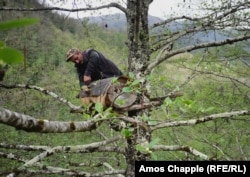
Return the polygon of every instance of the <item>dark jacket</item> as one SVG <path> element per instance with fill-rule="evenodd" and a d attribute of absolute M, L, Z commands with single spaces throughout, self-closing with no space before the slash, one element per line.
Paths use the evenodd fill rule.
<path fill-rule="evenodd" d="M 83 77 L 84 75 L 91 76 L 91 82 L 98 80 L 116 76 L 120 76 L 123 74 L 117 66 L 111 61 L 104 56 L 99 52 L 93 49 L 89 49 L 84 51 L 83 50 L 84 59 L 84 63 L 82 64 L 75 64 L 76 69 L 79 79 L 80 86 L 84 85 Z"/>

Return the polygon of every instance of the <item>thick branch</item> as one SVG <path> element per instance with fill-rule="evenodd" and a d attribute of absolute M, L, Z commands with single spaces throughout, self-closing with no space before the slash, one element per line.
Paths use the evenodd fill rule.
<path fill-rule="evenodd" d="M 75 132 L 79 132 L 90 131 L 97 127 L 97 122 L 91 121 L 92 120 L 87 121 L 77 122 L 66 122 L 52 121 L 40 119 L 37 119 L 30 116 L 11 111 L 7 109 L 1 108 L 0 109 L 0 123 L 1 123 L 15 127 L 18 129 L 21 129 L 30 132 L 34 132 L 55 133 Z"/>

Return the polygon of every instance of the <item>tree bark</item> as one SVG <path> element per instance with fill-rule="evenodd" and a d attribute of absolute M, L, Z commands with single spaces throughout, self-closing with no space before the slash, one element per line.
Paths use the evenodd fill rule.
<path fill-rule="evenodd" d="M 149 41 L 148 18 L 148 12 L 149 4 L 153 1 L 149 0 L 127 0 L 127 24 L 128 28 L 127 31 L 128 35 L 128 39 L 127 43 L 129 51 L 128 60 L 128 71 L 134 73 L 136 79 L 140 80 L 143 88 L 146 83 L 144 73 L 145 69 L 148 64 L 150 58 L 149 51 Z M 127 145 L 125 153 L 125 156 L 127 164 L 126 173 L 125 171 L 126 177 L 133 177 L 135 170 L 135 161 L 141 161 L 150 159 L 150 154 L 141 152 L 136 149 L 136 145 L 146 146 L 150 141 L 151 137 L 151 133 L 145 129 L 135 124 L 133 126 L 134 130 L 131 137 L 127 138 Z M 150 100 L 144 95 L 147 95 L 147 90 L 138 95 L 139 100 L 135 101 L 140 104 L 146 100 Z M 144 110 L 129 112 L 127 115 L 136 119 L 137 115 L 141 115 L 146 111 Z"/>

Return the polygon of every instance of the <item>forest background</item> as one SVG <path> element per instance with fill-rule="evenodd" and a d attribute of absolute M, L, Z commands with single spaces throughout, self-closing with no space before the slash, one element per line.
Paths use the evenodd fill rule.
<path fill-rule="evenodd" d="M 1 84 L 6 85 L 15 85 L 19 84 L 32 85 L 44 88 L 71 102 L 76 105 L 80 105 L 80 100 L 75 97 L 79 91 L 79 85 L 73 65 L 65 62 L 65 54 L 70 47 L 77 47 L 82 49 L 94 48 L 100 51 L 113 61 L 128 75 L 126 39 L 126 33 L 122 28 L 118 30 L 111 28 L 114 20 L 109 21 L 103 17 L 101 23 L 97 24 L 89 23 L 89 19 L 74 19 L 48 11 L 28 12 L 21 12 L 1 11 L 1 21 L 5 21 L 30 17 L 39 19 L 39 23 L 25 27 L 16 29 L 1 31 L 0 38 L 7 45 L 20 50 L 25 55 L 24 60 L 21 64 L 12 64 L 0 63 L 1 69 L 5 71 L 5 75 Z M 249 40 L 240 43 L 207 49 L 202 49 L 176 56 L 159 66 L 146 78 L 151 82 L 152 97 L 164 95 L 174 90 L 181 91 L 184 95 L 173 100 L 166 99 L 160 108 L 153 108 L 150 120 L 152 125 L 164 119 L 168 122 L 184 119 L 185 120 L 223 112 L 243 110 L 249 110 L 250 100 L 250 65 Z M 152 144 L 177 145 L 187 147 L 194 147 L 203 153 L 208 155 L 209 159 L 224 160 L 250 160 L 249 116 L 220 119 L 194 126 L 184 126 L 170 127 L 154 132 Z M 0 160 L 0 174 L 5 174 L 20 166 L 23 162 L 21 158 L 28 159 L 32 158 L 37 152 L 33 150 L 30 151 L 24 148 L 13 147 L 9 145 L 60 146 L 86 144 L 99 141 L 117 135 L 126 135 L 127 132 L 117 132 L 111 129 L 108 124 L 103 124 L 92 132 L 54 133 L 45 134 L 20 130 L 0 123 L 0 148 L 1 153 Z M 76 121 L 87 120 L 93 116 L 89 114 L 82 115 L 71 113 L 68 106 L 43 93 L 32 89 L 18 88 L 7 89 L 1 86 L 0 91 L 0 106 L 20 113 L 27 114 L 40 119 L 62 121 Z M 125 168 L 126 164 L 123 157 L 118 153 L 103 152 L 95 154 L 90 152 L 81 154 L 61 152 L 45 159 L 42 164 L 74 169 L 83 168 L 90 171 L 101 171 L 107 168 L 104 164 L 109 163 L 115 168 Z M 200 158 L 181 149 L 176 151 L 161 152 L 151 152 L 152 158 L 156 160 L 200 160 Z M 199 39 L 208 40 L 212 37 L 222 38 L 226 34 L 212 33 L 201 33 Z M 34 1 L 25 3 L 12 1 L 8 1 L 9 5 L 17 6 L 41 6 Z M 186 38 L 180 40 L 178 45 L 186 45 L 186 43 L 194 43 L 193 38 Z M 124 147 L 123 140 L 119 143 L 115 143 L 114 147 Z M 178 28 L 183 25 L 179 23 L 174 27 Z M 11 154 L 13 155 L 13 159 L 7 157 Z M 161 20 L 152 16 L 153 20 Z"/>

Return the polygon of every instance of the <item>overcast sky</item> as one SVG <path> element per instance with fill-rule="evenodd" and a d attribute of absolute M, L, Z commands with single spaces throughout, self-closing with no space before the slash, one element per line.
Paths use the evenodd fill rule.
<path fill-rule="evenodd" d="M 149 14 L 155 16 L 163 18 L 165 18 L 168 16 L 173 14 L 178 15 L 189 15 L 195 13 L 193 12 L 197 12 L 198 14 L 198 9 L 197 5 L 203 1 L 201 0 L 154 0 L 152 4 L 150 5 Z"/>
<path fill-rule="evenodd" d="M 173 14 L 176 15 L 188 15 L 197 11 L 197 4 L 204 0 L 154 0 L 151 4 L 149 8 L 149 14 L 155 16 L 163 18 L 166 18 Z M 70 16 L 75 17 L 81 17 L 92 15 L 98 16 L 96 15 L 104 15 L 112 13 L 119 13 L 120 11 L 114 8 L 112 8 L 108 10 L 104 10 L 93 13 L 93 11 L 88 13 L 84 12 L 76 12 L 70 13 Z M 57 1 L 55 0 L 54 1 L 53 6 L 58 6 L 66 8 L 81 8 L 85 6 L 81 3 L 85 1 L 81 0 L 67 0 L 67 4 L 63 3 L 54 3 Z M 100 2 L 93 0 L 86 0 L 96 5 L 100 5 Z M 116 1 L 117 0 L 104 0 L 105 4 Z M 48 3 L 54 0 L 40 0 L 41 2 L 45 2 Z M 67 15 L 70 12 L 66 12 Z"/>

